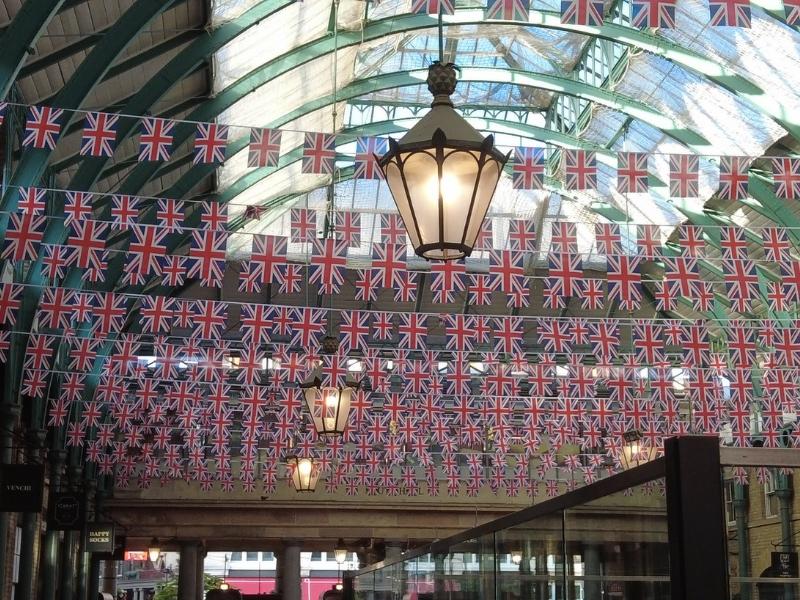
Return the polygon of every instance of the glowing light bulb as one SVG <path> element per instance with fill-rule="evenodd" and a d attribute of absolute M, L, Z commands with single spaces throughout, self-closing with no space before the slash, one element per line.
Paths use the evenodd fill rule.
<path fill-rule="evenodd" d="M 303 476 L 307 476 L 311 473 L 312 469 L 312 462 L 308 459 L 304 458 L 299 461 L 297 466 L 299 473 Z"/>

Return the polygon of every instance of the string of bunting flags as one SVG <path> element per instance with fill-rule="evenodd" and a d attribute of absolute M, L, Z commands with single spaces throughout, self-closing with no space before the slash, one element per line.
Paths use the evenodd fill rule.
<path fill-rule="evenodd" d="M 173 148 L 175 127 L 179 122 L 196 125 L 193 164 L 222 164 L 225 160 L 230 126 L 210 123 L 197 123 L 151 117 L 131 117 L 141 120 L 138 162 L 164 162 L 170 159 Z M 85 115 L 80 154 L 85 157 L 113 158 L 120 115 L 96 112 L 74 111 Z M 28 106 L 23 147 L 54 150 L 61 132 L 65 110 L 44 106 Z M 337 135 L 317 132 L 303 132 L 301 171 L 308 174 L 334 174 L 337 158 Z M 510 168 L 514 188 L 528 190 L 543 189 L 546 168 L 545 147 L 515 147 Z M 562 159 L 565 189 L 569 191 L 597 190 L 598 167 L 596 151 L 564 149 Z M 700 156 L 693 154 L 671 154 L 669 158 L 669 195 L 673 198 L 699 197 Z M 755 157 L 735 156 L 713 156 L 719 159 L 719 188 L 716 193 L 721 199 L 737 200 L 747 197 L 749 167 Z M 617 156 L 616 183 L 619 193 L 645 193 L 649 192 L 648 163 L 651 153 L 635 152 L 618 152 Z M 278 167 L 281 154 L 282 129 L 250 128 L 247 165 L 251 168 Z M 793 200 L 800 199 L 800 157 L 770 156 L 775 195 L 782 199 Z M 357 137 L 353 176 L 357 179 L 379 179 L 381 174 L 374 157 L 387 152 L 387 139 L 373 137 Z M 0 103 L 0 123 L 9 104 Z"/>
<path fill-rule="evenodd" d="M 438 303 L 452 303 L 457 294 L 466 294 L 472 305 L 485 306 L 504 298 L 508 307 L 529 307 L 532 282 L 540 280 L 543 303 L 546 308 L 563 308 L 570 297 L 580 299 L 583 309 L 598 310 L 615 301 L 622 310 L 638 310 L 642 304 L 644 283 L 651 283 L 659 310 L 675 310 L 681 298 L 689 300 L 697 311 L 711 311 L 717 292 L 726 298 L 734 310 L 744 314 L 764 299 L 773 311 L 790 310 L 800 299 L 800 261 L 791 253 L 794 230 L 770 226 L 752 231 L 764 254 L 752 257 L 746 230 L 737 226 L 704 227 L 685 224 L 678 226 L 676 247 L 669 249 L 663 243 L 672 226 L 595 223 L 595 254 L 606 259 L 605 277 L 595 278 L 585 275 L 583 255 L 578 246 L 578 223 L 557 221 L 550 224 L 549 248 L 541 253 L 547 268 L 533 269 L 529 257 L 537 252 L 535 227 L 530 219 L 503 219 L 502 245 L 498 248 L 489 218 L 475 247 L 483 256 L 480 269 L 473 262 L 455 261 L 430 264 L 432 298 Z M 21 188 L 18 210 L 10 213 L 0 258 L 15 261 L 41 261 L 43 276 L 53 282 L 64 278 L 71 267 L 80 270 L 85 281 L 104 282 L 113 256 L 124 257 L 122 283 L 140 285 L 153 278 L 172 288 L 195 278 L 210 287 L 221 288 L 226 271 L 229 236 L 227 206 L 211 201 L 192 203 L 188 212 L 183 201 L 166 199 L 145 200 L 127 195 L 110 195 L 110 214 L 105 221 L 94 217 L 102 211 L 92 193 L 66 192 L 61 215 L 47 209 L 46 189 Z M 362 235 L 362 215 L 355 211 L 336 211 L 333 215 L 334 237 L 319 238 L 319 219 L 325 212 L 296 207 L 289 212 L 290 236 L 252 234 L 248 257 L 240 262 L 239 290 L 256 294 L 269 284 L 285 294 L 300 293 L 306 281 L 321 294 L 339 294 L 343 288 L 351 249 L 367 253 L 368 265 L 361 256 L 354 269 L 356 301 L 375 302 L 380 290 L 392 290 L 396 302 L 414 302 L 418 293 L 418 272 L 409 267 L 407 234 L 398 213 L 376 214 L 379 242 L 370 244 L 371 235 Z M 66 228 L 64 244 L 44 244 L 46 225 L 55 219 Z M 664 275 L 642 274 L 642 264 L 658 260 Z M 769 266 L 780 277 L 762 284 L 759 269 Z M 705 247 L 708 239 L 718 240 L 719 256 L 708 257 Z M 703 268 L 710 264 L 721 269 L 721 277 Z"/>

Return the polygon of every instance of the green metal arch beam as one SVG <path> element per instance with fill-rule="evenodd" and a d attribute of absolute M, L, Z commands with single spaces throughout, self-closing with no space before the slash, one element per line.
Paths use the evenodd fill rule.
<path fill-rule="evenodd" d="M 685 49 L 665 40 L 625 26 L 608 23 L 598 27 L 576 26 L 561 23 L 559 13 L 531 10 L 529 23 L 541 27 L 594 35 L 652 52 L 705 77 L 753 104 L 800 138 L 800 116 L 791 117 L 791 112 L 746 79 L 697 53 Z M 198 121 L 213 121 L 222 110 L 269 81 L 305 63 L 335 51 L 336 45 L 329 35 L 312 41 L 262 65 L 234 83 L 192 114 L 188 119 Z M 391 35 L 434 27 L 436 23 L 434 16 L 413 14 L 393 17 L 373 22 L 360 31 L 339 33 L 338 44 L 339 49 Z M 455 15 L 443 16 L 448 24 L 467 24 L 520 25 L 512 21 L 486 21 L 481 10 L 457 10 Z M 154 173 L 158 167 L 143 165 L 133 172 L 121 191 L 134 194 Z M 194 132 L 191 127 L 179 128 L 175 132 L 176 143 L 185 140 Z M 797 122 L 789 122 L 792 117 Z"/>
<path fill-rule="evenodd" d="M 221 25 L 209 35 L 200 37 L 179 53 L 130 99 L 120 111 L 126 114 L 148 114 L 154 104 L 186 75 L 208 60 L 211 55 L 233 39 L 240 35 L 281 9 L 293 3 L 294 0 L 266 0 L 260 2 L 237 18 Z M 94 159 L 85 161 L 69 184 L 71 189 L 89 190 L 109 159 Z M 121 119 L 118 136 L 119 141 L 132 134 L 139 122 L 134 119 Z"/>
<path fill-rule="evenodd" d="M 787 118 L 790 113 L 779 104 L 767 98 L 762 90 L 734 72 L 713 62 L 699 54 L 682 48 L 670 42 L 635 29 L 607 22 L 598 27 L 576 26 L 561 23 L 559 14 L 551 11 L 539 11 L 531 10 L 529 24 L 549 28 L 597 36 L 634 46 L 661 56 L 706 77 L 736 94 L 761 103 L 759 108 L 776 118 Z M 335 45 L 331 36 L 325 36 L 297 48 L 255 69 L 230 86 L 192 114 L 190 120 L 205 121 L 213 120 L 222 110 L 219 106 L 231 104 L 270 80 L 304 63 L 334 51 Z M 436 20 L 433 16 L 412 14 L 375 21 L 360 31 L 339 33 L 338 47 L 342 48 L 394 34 L 429 28 L 436 26 Z M 444 17 L 449 25 L 490 23 L 494 25 L 506 25 L 519 26 L 519 23 L 506 21 L 488 21 L 484 19 L 482 10 L 457 10 L 455 15 L 448 15 Z M 72 187 L 76 189 L 88 189 L 94 178 L 76 176 Z M 191 131 L 176 131 L 176 139 L 187 139 Z M 143 168 L 134 174 L 137 179 L 146 177 Z M 800 117 L 795 131 L 800 139 Z M 782 123 L 784 127 L 791 128 L 791 123 Z M 210 37 L 217 36 L 216 30 Z"/>
<path fill-rule="evenodd" d="M 18 75 L 28 54 L 28 49 L 34 45 L 53 16 L 59 11 L 65 0 L 31 0 L 23 3 L 19 11 L 11 23 L 3 32 L 0 42 L 0 46 L 3 50 L 3 58 L 0 62 L 0 99 L 6 98 L 11 87 Z"/>
<path fill-rule="evenodd" d="M 158 0 L 141 0 L 136 3 L 110 27 L 106 35 L 101 38 L 54 99 L 53 106 L 69 110 L 78 108 L 114 62 L 128 46 L 154 18 L 180 0 L 172 0 L 165 2 Z M 24 150 L 10 181 L 11 186 L 7 190 L 2 203 L 5 207 L 19 199 L 19 191 L 16 186 L 28 186 L 40 179 L 46 167 L 51 151 L 43 149 L 39 150 L 31 148 Z M 67 120 L 62 127 L 67 127 L 70 122 L 78 118 L 78 113 L 67 112 Z"/>
<path fill-rule="evenodd" d="M 631 28 L 611 23 L 596 27 L 567 25 L 560 22 L 560 15 L 556 12 L 531 10 L 529 24 L 548 28 L 593 35 L 639 48 L 663 57 L 705 77 L 750 102 L 800 138 L 800 116 L 792 117 L 792 113 L 758 87 L 734 72 L 694 52 L 687 50 L 668 41 Z M 331 36 L 325 36 L 294 49 L 254 70 L 218 94 L 209 104 L 219 106 L 203 106 L 191 115 L 190 120 L 211 121 L 224 109 L 267 82 L 305 63 L 333 52 L 336 46 Z M 360 31 L 339 32 L 338 47 L 343 48 L 392 35 L 435 27 L 437 21 L 433 16 L 412 14 L 393 17 L 373 22 Z M 445 22 L 452 25 L 483 24 L 520 26 L 519 22 L 501 21 L 487 21 L 482 10 L 457 10 L 455 15 L 444 15 Z M 193 130 L 177 128 L 175 133 L 176 141 L 188 139 Z M 146 177 L 144 165 L 133 177 L 140 179 Z"/>
<path fill-rule="evenodd" d="M 259 3 L 238 18 L 219 27 L 213 36 L 201 37 L 176 56 L 127 103 L 122 112 L 129 114 L 143 114 L 188 72 L 193 70 L 212 53 L 246 30 L 260 22 L 273 13 L 292 3 L 294 0 L 268 0 Z M 23 304 L 25 308 L 19 313 L 18 328 L 24 331 L 30 330 L 41 293 L 41 286 L 43 282 L 40 258 L 29 269 L 27 282 L 33 285 L 25 287 Z M 89 189 L 106 162 L 106 159 L 95 159 L 84 163 L 70 184 L 71 189 Z M 65 237 L 64 228 L 56 223 L 46 229 L 43 243 L 57 243 Z M 133 119 L 120 119 L 120 138 L 130 133 L 137 121 Z M 10 360 L 7 365 L 10 373 L 20 373 L 22 356 L 18 356 L 18 361 Z M 4 210 L 8 210 L 8 202 L 5 196 L 1 205 Z M 26 5 L 39 5 L 39 1 L 26 3 Z"/>
<path fill-rule="evenodd" d="M 646 122 L 695 150 L 700 151 L 706 141 L 699 135 L 689 130 L 680 129 L 673 121 L 645 104 L 624 96 L 603 90 L 594 86 L 565 78 L 515 70 L 478 68 L 463 68 L 460 81 L 476 81 L 537 87 L 575 96 L 611 107 Z M 357 80 L 340 89 L 336 95 L 336 101 L 343 101 L 361 96 L 371 92 L 423 83 L 427 75 L 426 69 L 377 75 Z M 157 164 L 143 163 L 135 168 L 119 187 L 119 193 L 136 194 L 142 187 L 161 167 Z M 304 115 L 334 103 L 332 93 L 310 101 L 268 125 L 272 127 L 279 127 Z M 244 137 L 229 144 L 227 156 L 242 149 L 249 141 Z M 182 132 L 184 138 L 180 139 L 176 130 L 175 143 L 180 144 L 195 130 L 193 125 L 187 123 Z M 208 174 L 208 169 L 192 169 L 196 173 Z M 222 105 L 221 110 L 228 107 Z"/>

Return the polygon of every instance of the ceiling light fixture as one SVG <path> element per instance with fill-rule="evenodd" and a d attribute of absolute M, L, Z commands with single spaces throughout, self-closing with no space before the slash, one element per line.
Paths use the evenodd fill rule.
<path fill-rule="evenodd" d="M 416 254 L 426 259 L 451 260 L 469 256 L 475 245 L 504 166 L 509 157 L 495 148 L 492 134 L 485 138 L 454 110 L 451 98 L 457 84 L 456 65 L 443 61 L 442 15 L 439 11 L 439 60 L 430 65 L 427 80 L 428 88 L 434 98 L 429 112 L 398 141 L 389 137 L 389 151 L 381 158 L 376 157 L 407 230 Z"/>

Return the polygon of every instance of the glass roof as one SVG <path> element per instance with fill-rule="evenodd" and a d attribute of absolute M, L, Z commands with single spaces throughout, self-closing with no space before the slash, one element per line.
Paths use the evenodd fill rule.
<path fill-rule="evenodd" d="M 718 186 L 718 155 L 759 156 L 788 133 L 746 91 L 739 94 L 720 77 L 716 82 L 693 67 L 693 60 L 711 59 L 720 74 L 734 73 L 778 99 L 787 110 L 800 111 L 800 35 L 760 7 L 752 6 L 752 29 L 708 27 L 708 5 L 696 0 L 678 0 L 676 30 L 650 30 L 640 36 L 646 41 L 661 41 L 674 51 L 695 50 L 700 59 L 670 60 L 642 48 L 560 28 L 462 19 L 444 28 L 445 59 L 463 67 L 492 68 L 459 83 L 453 99 L 478 130 L 495 134 L 497 143 L 507 151 L 516 146 L 546 146 L 550 172 L 546 191 L 515 191 L 505 175 L 491 208 L 495 244 L 503 246 L 509 218 L 540 215 L 540 252 L 547 252 L 551 220 L 579 222 L 580 246 L 592 266 L 603 267 L 603 258 L 594 256 L 593 223 L 616 219 L 632 224 L 661 224 L 664 240 L 685 217 L 681 209 L 700 210 Z M 439 54 L 436 27 L 405 30 L 400 22 L 410 11 L 410 0 L 387 0 L 381 3 L 341 0 L 338 7 L 338 38 L 333 34 L 331 0 L 308 0 L 285 7 L 223 48 L 215 57 L 215 90 L 218 94 L 245 75 L 271 63 L 271 76 L 262 86 L 249 90 L 218 119 L 234 125 L 232 137 L 247 135 L 246 127 L 282 127 L 282 155 L 301 146 L 303 131 L 353 133 L 366 126 L 382 135 L 401 136 L 424 112 L 431 98 L 424 84 L 425 69 Z M 256 181 L 231 200 L 230 215 L 241 215 L 248 205 L 268 206 L 259 219 L 251 220 L 230 240 L 229 253 L 235 257 L 248 253 L 251 233 L 289 234 L 288 208 L 300 206 L 325 210 L 330 177 L 300 173 L 299 161 L 254 178 L 242 150 L 217 171 L 220 193 L 249 175 Z M 362 211 L 362 247 L 349 250 L 353 262 L 368 256 L 376 214 L 395 210 L 385 184 L 335 176 L 335 208 Z M 565 192 L 559 185 L 559 149 L 568 145 L 600 150 L 597 191 Z M 700 197 L 678 207 L 668 196 L 669 153 L 701 153 Z M 572 80 L 610 91 L 617 102 L 605 105 L 572 95 L 514 83 L 494 74 L 511 70 Z M 651 193 L 622 195 L 617 191 L 614 151 L 650 152 Z M 258 0 L 220 0 L 214 4 L 214 22 L 230 21 Z M 630 2 L 606 2 L 607 21 L 630 28 Z M 556 0 L 533 0 L 530 9 L 558 15 L 559 4 Z M 353 142 L 338 146 L 340 168 L 352 166 Z M 480 13 L 476 2 L 456 2 L 457 12 Z M 659 116 L 649 120 L 636 111 L 635 100 Z M 381 36 L 370 34 L 375 23 L 386 25 Z M 635 227 L 622 227 L 622 235 L 635 236 Z M 331 39 L 337 39 L 338 53 L 330 52 Z"/>

